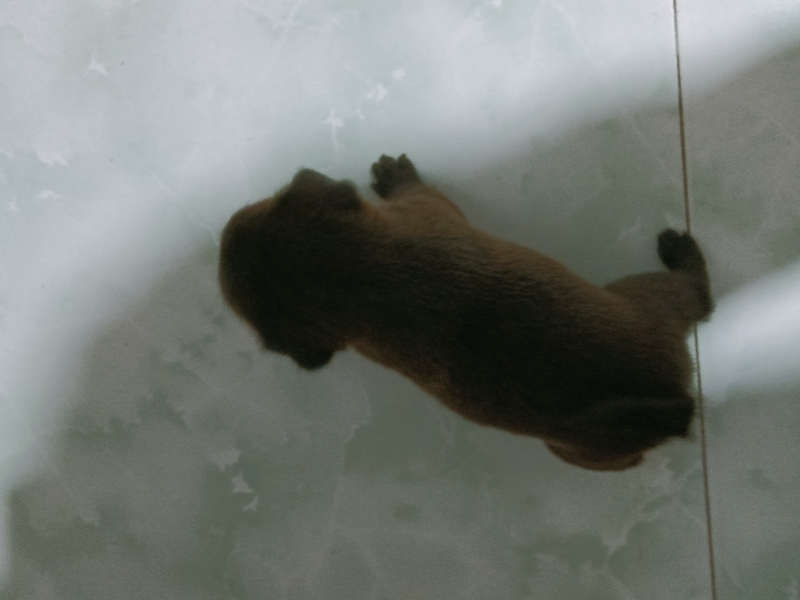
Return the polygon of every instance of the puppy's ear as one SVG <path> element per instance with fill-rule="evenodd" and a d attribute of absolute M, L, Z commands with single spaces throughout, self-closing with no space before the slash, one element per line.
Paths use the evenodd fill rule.
<path fill-rule="evenodd" d="M 357 192 L 353 183 L 346 181 L 341 181 L 335 183 L 326 194 L 325 199 L 326 205 L 337 209 L 348 211 L 360 209 L 362 201 Z"/>
<path fill-rule="evenodd" d="M 334 351 L 310 348 L 306 348 L 292 353 L 290 355 L 297 365 L 306 370 L 316 370 L 328 364 L 333 357 Z"/>
<path fill-rule="evenodd" d="M 313 206 L 324 209 L 357 210 L 361 207 L 361 200 L 353 183 L 347 180 L 336 181 L 316 171 L 309 169 L 301 169 L 295 176 L 290 187 L 284 195 L 291 197 L 293 202 L 306 206 Z"/>
<path fill-rule="evenodd" d="M 617 455 L 611 454 L 605 454 L 583 448 L 560 444 L 556 442 L 550 442 L 545 445 L 554 454 L 568 463 L 590 470 L 607 471 L 621 471 L 639 465 L 643 459 L 643 452 Z"/>
<path fill-rule="evenodd" d="M 335 351 L 310 343 L 306 343 L 300 340 L 294 339 L 290 343 L 284 345 L 279 351 L 288 356 L 300 367 L 306 370 L 316 370 L 328 364 L 334 355 Z"/>
<path fill-rule="evenodd" d="M 292 181 L 291 187 L 304 191 L 330 186 L 336 182 L 323 174 L 308 168 L 302 168 L 297 172 Z"/>
<path fill-rule="evenodd" d="M 300 367 L 307 370 L 316 370 L 328 364 L 332 358 L 336 350 L 331 350 L 312 342 L 302 340 L 293 335 L 290 340 L 278 341 L 267 336 L 264 330 L 257 330 L 263 347 L 267 350 L 276 352 L 288 356 Z"/>

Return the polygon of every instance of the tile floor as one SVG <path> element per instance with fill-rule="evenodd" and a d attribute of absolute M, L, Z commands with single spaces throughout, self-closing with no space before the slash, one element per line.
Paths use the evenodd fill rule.
<path fill-rule="evenodd" d="M 705 479 L 699 435 L 653 451 L 641 467 L 619 474 L 592 473 L 568 466 L 549 454 L 539 442 L 481 428 L 454 416 L 403 379 L 347 352 L 318 374 L 300 373 L 288 360 L 259 352 L 253 338 L 222 304 L 215 281 L 218 232 L 235 208 L 274 192 L 302 165 L 367 185 L 369 164 L 381 153 L 409 153 L 426 178 L 451 194 L 477 226 L 549 253 L 595 283 L 657 266 L 654 237 L 663 226 L 686 227 L 672 1 L 596 0 L 412 0 L 408 2 L 292 0 L 5 0 L 0 6 L 0 271 L 0 599 L 434 599 L 797 599 L 800 595 L 800 57 L 800 4 L 795 0 L 678 0 L 691 227 L 707 254 L 719 310 L 699 331 L 700 371 L 706 396 L 707 466 Z M 714 566 L 711 572 L 705 486 L 709 490 Z"/>

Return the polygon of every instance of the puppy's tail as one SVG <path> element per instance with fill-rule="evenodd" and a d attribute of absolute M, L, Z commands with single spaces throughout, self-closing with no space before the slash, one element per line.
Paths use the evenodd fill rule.
<path fill-rule="evenodd" d="M 604 455 L 626 455 L 648 450 L 672 437 L 686 437 L 694 412 L 694 400 L 687 395 L 678 397 L 660 398 L 644 398 L 622 397 L 605 400 L 588 409 L 581 409 L 566 418 L 560 439 L 569 444 Z"/>

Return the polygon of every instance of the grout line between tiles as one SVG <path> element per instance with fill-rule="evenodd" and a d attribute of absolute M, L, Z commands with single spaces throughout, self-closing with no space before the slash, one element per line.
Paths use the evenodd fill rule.
<path fill-rule="evenodd" d="M 693 328 L 698 404 L 698 412 L 700 427 L 701 461 L 703 477 L 704 496 L 710 576 L 711 596 L 713 600 L 717 600 L 716 573 L 710 495 L 706 418 L 705 417 L 705 403 L 703 394 L 697 326 Z M 679 133 L 680 140 L 684 209 L 687 232 L 691 234 L 691 219 L 688 177 L 685 123 L 679 36 L 677 0 L 672 0 L 678 95 Z"/>
<path fill-rule="evenodd" d="M 685 220 L 688 233 L 691 233 L 691 222 L 689 196 L 687 157 L 683 95 L 679 40 L 677 0 L 673 0 L 673 14 L 675 46 L 678 96 L 679 129 L 680 137 L 682 178 Z"/>
<path fill-rule="evenodd" d="M 705 401 L 702 388 L 702 380 L 700 366 L 699 344 L 696 324 L 693 331 L 696 368 L 696 372 L 698 403 L 698 414 L 700 425 L 701 461 L 702 465 L 707 534 L 709 557 L 710 579 L 712 596 L 712 600 L 717 600 L 716 572 L 715 561 L 715 550 L 713 540 L 713 533 L 711 511 L 707 440 L 707 433 L 705 413 Z"/>

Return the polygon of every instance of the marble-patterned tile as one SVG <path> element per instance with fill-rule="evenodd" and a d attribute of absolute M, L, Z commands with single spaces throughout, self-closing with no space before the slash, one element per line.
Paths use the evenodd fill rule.
<path fill-rule="evenodd" d="M 761 3 L 736 5 L 720 25 L 716 16 L 730 8 L 705 0 L 686 6 L 681 19 L 683 71 L 686 78 L 686 119 L 693 228 L 706 251 L 718 307 L 710 322 L 700 328 L 700 364 L 707 401 L 709 476 L 718 599 L 798 598 L 800 582 L 800 523 L 796 507 L 800 505 L 800 343 L 800 103 L 800 6 L 795 3 Z M 731 37 L 713 50 L 704 30 L 707 26 L 713 30 L 712 38 Z"/>
<path fill-rule="evenodd" d="M 671 3 L 627 0 L 487 1 L 420 0 L 395 6 L 379 2 L 270 1 L 8 0 L 0 5 L 0 199 L 0 453 L 0 485 L 5 501 L 2 598 L 264 598 L 289 599 L 491 598 L 708 599 L 710 594 L 701 464 L 697 442 L 675 442 L 657 450 L 637 469 L 618 474 L 584 472 L 555 459 L 540 442 L 477 427 L 455 416 L 405 380 L 346 352 L 319 374 L 301 373 L 288 360 L 260 352 L 251 335 L 222 303 L 215 278 L 219 229 L 235 208 L 274 192 L 302 165 L 367 184 L 368 165 L 382 153 L 409 152 L 425 176 L 452 195 L 479 227 L 548 252 L 598 284 L 638 270 L 658 268 L 654 236 L 666 225 L 682 227 L 683 216 Z"/>

